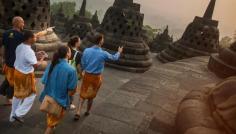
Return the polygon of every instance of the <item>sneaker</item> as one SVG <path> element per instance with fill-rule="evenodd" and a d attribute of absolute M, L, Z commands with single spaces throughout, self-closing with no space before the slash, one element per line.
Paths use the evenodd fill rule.
<path fill-rule="evenodd" d="M 12 117 L 11 116 L 9 121 L 11 122 L 15 122 L 15 119 Z"/>
<path fill-rule="evenodd" d="M 73 104 L 70 105 L 70 110 L 75 110 L 76 108 L 77 107 Z"/>

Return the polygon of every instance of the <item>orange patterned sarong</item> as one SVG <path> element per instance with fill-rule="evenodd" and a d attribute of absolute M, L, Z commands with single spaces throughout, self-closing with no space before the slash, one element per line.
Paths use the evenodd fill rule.
<path fill-rule="evenodd" d="M 17 98 L 22 98 L 22 99 L 27 97 L 31 95 L 32 93 L 36 93 L 36 82 L 34 73 L 24 74 L 22 73 L 17 70 L 15 70 L 14 73 L 14 96 Z"/>
<path fill-rule="evenodd" d="M 4 73 L 6 78 L 9 83 L 9 84 L 12 88 L 14 85 L 14 71 L 15 69 L 6 65 L 5 63 L 3 66 L 3 73 Z"/>
<path fill-rule="evenodd" d="M 85 73 L 83 78 L 82 81 L 80 92 L 80 97 L 84 99 L 93 99 L 95 98 L 100 87 L 102 83 L 102 77 L 101 75 L 97 75 L 86 73 Z"/>
<path fill-rule="evenodd" d="M 62 107 L 61 109 L 61 115 L 58 117 L 54 115 L 50 114 L 47 114 L 47 126 L 51 128 L 56 127 L 54 126 L 58 125 L 59 122 L 63 119 L 65 112 L 65 111 Z"/>

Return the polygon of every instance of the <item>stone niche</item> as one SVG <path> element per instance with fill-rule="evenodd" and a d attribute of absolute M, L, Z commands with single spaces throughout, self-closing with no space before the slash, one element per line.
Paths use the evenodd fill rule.
<path fill-rule="evenodd" d="M 182 101 L 178 109 L 178 113 L 176 119 L 176 128 L 178 134 L 236 134 L 236 77 L 232 77 L 227 79 L 226 79 L 218 84 L 214 87 L 201 90 L 195 90 L 189 93 Z"/>
<path fill-rule="evenodd" d="M 143 40 L 142 35 L 142 28 L 143 24 L 144 14 L 140 13 L 140 5 L 133 2 L 133 0 L 115 0 L 114 4 L 107 10 L 103 20 L 100 27 L 97 28 L 96 32 L 104 34 L 105 38 L 105 42 L 103 46 L 104 49 L 112 53 L 116 52 L 119 46 L 124 46 L 124 52 L 121 56 L 120 60 L 117 62 L 108 62 L 107 65 L 119 69 L 127 71 L 136 72 L 144 72 L 148 70 L 152 64 L 149 47 Z M 90 47 L 92 43 L 91 42 L 94 33 L 89 33 L 83 42 L 82 48 Z"/>
<path fill-rule="evenodd" d="M 164 50 L 159 54 L 158 53 L 157 57 L 160 61 L 165 63 L 168 62 L 172 62 L 178 60 L 189 58 L 197 56 L 209 56 L 213 53 L 217 53 L 219 48 L 219 31 L 217 27 L 218 27 L 218 21 L 214 20 L 212 20 L 213 13 L 216 0 L 211 0 L 211 1 L 203 17 L 200 17 L 196 16 L 193 21 L 193 22 L 188 25 L 183 35 L 179 40 L 168 46 L 168 48 Z"/>
<path fill-rule="evenodd" d="M 212 71 L 218 76 L 222 78 L 226 78 L 232 76 L 236 76 L 236 42 L 235 42 L 228 48 L 224 48 L 221 50 L 220 50 L 219 54 L 212 54 L 209 61 L 208 68 Z"/>

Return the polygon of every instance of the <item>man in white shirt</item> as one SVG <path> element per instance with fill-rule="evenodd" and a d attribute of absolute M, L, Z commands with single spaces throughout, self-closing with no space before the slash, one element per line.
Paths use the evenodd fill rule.
<path fill-rule="evenodd" d="M 28 113 L 32 106 L 35 98 L 36 96 L 36 88 L 35 83 L 34 68 L 42 64 L 45 57 L 44 55 L 40 57 L 40 59 L 38 62 L 34 52 L 31 48 L 31 47 L 36 41 L 36 36 L 30 31 L 25 31 L 24 34 L 24 42 L 19 45 L 16 49 L 16 59 L 14 65 L 15 69 L 14 74 L 14 95 L 12 103 L 12 109 L 10 117 L 10 121 L 12 122 L 17 121 L 21 123 L 23 123 L 24 122 L 23 117 Z"/>

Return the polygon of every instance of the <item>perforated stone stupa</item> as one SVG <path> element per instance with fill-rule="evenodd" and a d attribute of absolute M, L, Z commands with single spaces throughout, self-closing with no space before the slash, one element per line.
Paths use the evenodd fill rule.
<path fill-rule="evenodd" d="M 87 4 L 86 0 L 83 0 L 83 2 L 81 6 L 81 8 L 79 12 L 79 13 L 74 15 L 72 20 L 70 20 L 68 27 L 67 33 L 69 36 L 78 35 L 79 35 L 82 40 L 86 35 L 88 32 L 92 31 L 92 25 L 90 21 L 90 18 L 86 17 L 85 12 L 86 14 L 86 2 Z"/>
<path fill-rule="evenodd" d="M 114 4 L 107 10 L 103 20 L 100 27 L 96 29 L 98 33 L 99 32 L 105 35 L 105 42 L 103 46 L 105 50 L 112 52 L 116 52 L 119 46 L 124 46 L 124 52 L 118 62 L 109 62 L 108 65 L 121 70 L 136 72 L 143 72 L 147 71 L 150 67 L 152 63 L 149 48 L 142 38 L 142 28 L 143 24 L 144 14 L 140 13 L 140 4 L 134 3 L 133 0 L 115 0 Z M 94 33 L 90 33 L 85 39 L 82 47 L 90 47 Z"/>
<path fill-rule="evenodd" d="M 182 37 L 182 38 L 170 45 L 167 49 L 163 50 L 160 54 L 157 55 L 157 58 L 161 61 L 165 63 L 187 58 L 198 56 L 208 56 L 212 53 L 216 53 L 218 51 L 219 45 L 219 31 L 217 27 L 218 27 L 218 21 L 212 19 L 213 14 L 216 1 L 217 0 L 211 0 L 205 13 L 203 17 L 200 17 L 196 16 L 192 23 L 189 24 L 184 33 Z"/>
<path fill-rule="evenodd" d="M 15 16 L 21 16 L 25 21 L 25 29 L 30 30 L 36 33 L 43 30 L 47 29 L 50 25 L 50 18 L 51 20 L 50 13 L 50 0 L 29 0 L 25 1 L 15 0 L 0 0 L 1 6 L 4 8 L 0 8 L 1 13 L 0 11 L 1 17 L 0 15 L 1 24 L 2 24 L 0 28 L 1 33 L 0 34 L 6 30 L 12 28 L 12 18 Z M 59 46 L 60 40 L 56 34 L 51 30 L 46 35 L 39 38 L 37 42 L 33 48 L 37 51 L 41 51 L 41 50 L 45 51 L 50 54 L 49 55 L 49 59 L 50 59 L 52 54 L 57 48 Z"/>
<path fill-rule="evenodd" d="M 208 68 L 220 77 L 225 78 L 232 76 L 236 76 L 236 42 L 234 42 L 229 48 L 225 48 L 221 50 L 220 50 L 219 54 L 212 54 L 209 61 Z"/>

